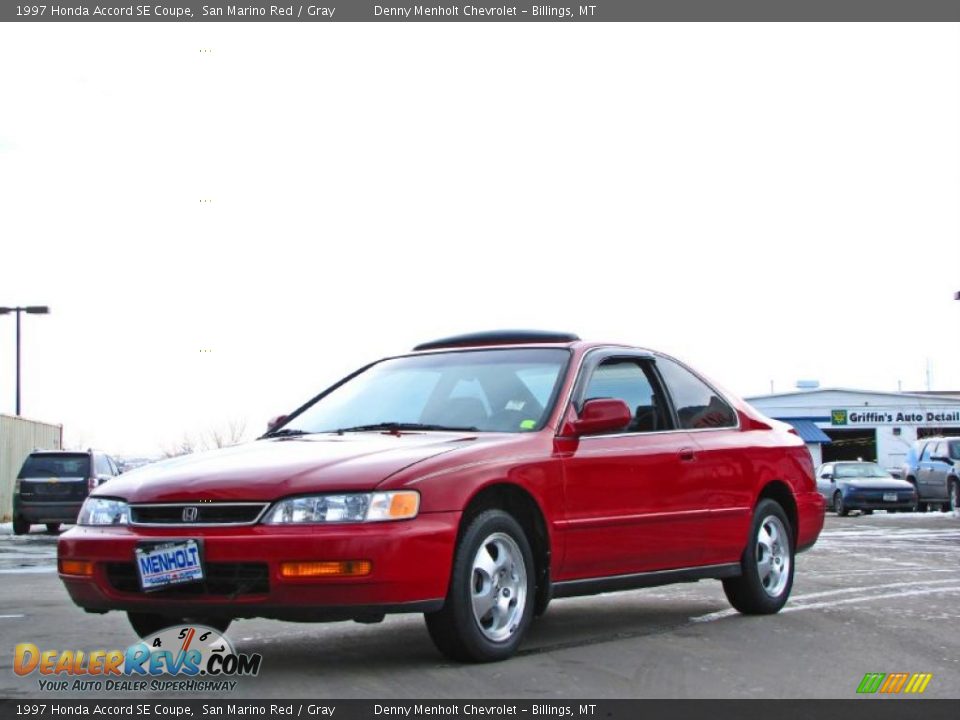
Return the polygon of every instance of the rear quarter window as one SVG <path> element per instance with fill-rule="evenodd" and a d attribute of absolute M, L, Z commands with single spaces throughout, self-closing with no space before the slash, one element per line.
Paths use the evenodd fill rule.
<path fill-rule="evenodd" d="M 656 365 L 673 400 L 681 428 L 686 429 L 708 429 L 737 426 L 737 416 L 733 409 L 717 392 L 691 372 L 677 363 L 664 357 L 657 357 Z"/>

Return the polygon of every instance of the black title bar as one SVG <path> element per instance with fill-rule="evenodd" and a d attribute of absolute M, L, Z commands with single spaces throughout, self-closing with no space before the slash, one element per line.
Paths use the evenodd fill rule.
<path fill-rule="evenodd" d="M 606 700 L 599 699 L 495 700 L 427 699 L 423 700 L 243 699 L 203 699 L 157 700 L 147 698 L 86 700 L 47 697 L 24 699 L 0 699 L 0 718 L 27 718 L 31 720 L 60 720 L 79 717 L 119 718 L 126 717 L 160 717 L 180 720 L 214 717 L 255 717 L 270 720 L 430 720 L 591 720 L 754 720 L 773 717 L 783 720 L 903 720 L 919 718 L 926 720 L 953 720 L 960 709 L 959 700 L 894 699 L 858 700 Z"/>
<path fill-rule="evenodd" d="M 155 0 L 151 2 L 118 2 L 114 0 L 65 0 L 61 2 L 22 2 L 3 0 L 0 4 L 0 22 L 418 22 L 630 22 L 653 21 L 960 21 L 960 2 L 956 0 L 587 0 L 582 4 L 578 2 L 519 3 L 478 0 L 474 2 L 451 2 L 442 0 L 423 4 L 380 2 L 361 0 L 330 1 L 325 4 L 296 2 L 244 2 Z"/>

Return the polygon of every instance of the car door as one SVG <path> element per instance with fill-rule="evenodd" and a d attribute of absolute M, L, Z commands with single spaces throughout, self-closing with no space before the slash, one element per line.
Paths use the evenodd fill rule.
<path fill-rule="evenodd" d="M 657 355 L 655 364 L 674 410 L 679 429 L 688 432 L 695 451 L 695 459 L 686 466 L 686 483 L 682 486 L 683 496 L 676 498 L 677 506 L 683 508 L 697 528 L 700 548 L 699 563 L 707 565 L 740 561 L 751 523 L 754 487 L 751 434 L 741 432 L 737 413 L 721 393 L 688 368 L 673 359 Z"/>
<path fill-rule="evenodd" d="M 936 454 L 936 448 L 938 443 L 935 441 L 929 441 L 923 448 L 921 453 L 917 476 L 918 492 L 921 498 L 925 500 L 931 500 L 938 498 L 937 487 L 937 465 L 933 458 Z"/>
<path fill-rule="evenodd" d="M 559 525 L 564 529 L 566 549 L 557 579 L 589 578 L 682 567 L 697 563 L 700 542 L 700 527 L 689 515 L 685 500 L 688 496 L 691 477 L 688 469 L 694 457 L 693 445 L 687 433 L 677 431 L 650 357 L 606 352 L 589 355 L 573 394 L 572 405 L 577 412 L 588 398 L 614 398 L 623 400 L 631 408 L 633 419 L 628 427 L 614 433 L 580 436 L 562 460 L 564 471 L 565 515 Z"/>
<path fill-rule="evenodd" d="M 944 441 L 938 441 L 931 447 L 929 460 L 930 470 L 928 476 L 929 498 L 947 500 L 947 479 L 953 466 L 948 457 L 948 444 Z"/>

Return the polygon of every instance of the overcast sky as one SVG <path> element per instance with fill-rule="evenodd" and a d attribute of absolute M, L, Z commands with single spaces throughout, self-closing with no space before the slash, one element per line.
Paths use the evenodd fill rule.
<path fill-rule="evenodd" d="M 506 326 L 577 331 L 583 338 L 631 342 L 673 353 L 743 395 L 790 390 L 798 379 L 877 390 L 923 389 L 929 359 L 933 389 L 960 389 L 960 198 L 960 26 L 947 24 L 515 24 L 109 24 L 0 25 L 0 304 L 48 304 L 53 314 L 23 318 L 23 415 L 64 425 L 66 441 L 122 453 L 152 453 L 183 435 L 242 418 L 253 436 L 270 416 L 291 409 L 361 363 L 445 334 Z M 0 413 L 14 409 L 14 321 L 0 316 Z"/>

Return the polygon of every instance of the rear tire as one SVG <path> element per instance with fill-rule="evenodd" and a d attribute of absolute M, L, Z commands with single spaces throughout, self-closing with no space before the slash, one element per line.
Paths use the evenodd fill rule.
<path fill-rule="evenodd" d="M 722 580 L 724 591 L 732 606 L 742 614 L 774 614 L 784 606 L 791 592 L 794 574 L 794 554 L 792 529 L 784 511 L 778 503 L 770 499 L 760 500 L 755 511 L 748 543 L 741 557 L 741 576 Z"/>
<path fill-rule="evenodd" d="M 960 482 L 956 479 L 952 479 L 950 483 L 949 494 L 949 506 L 951 511 L 956 515 L 960 510 Z"/>
<path fill-rule="evenodd" d="M 873 513 L 873 509 L 864 509 L 860 512 L 864 515 L 872 515 Z"/>
<path fill-rule="evenodd" d="M 61 523 L 47 523 L 46 526 L 47 532 L 51 534 L 59 534 L 61 527 Z"/>
<path fill-rule="evenodd" d="M 535 605 L 534 563 L 531 548 L 522 528 L 513 516 L 499 509 L 483 511 L 471 521 L 458 542 L 447 596 L 442 610 L 424 615 L 430 638 L 442 654 L 454 660 L 468 662 L 487 662 L 503 660 L 514 654 L 531 623 Z"/>
<path fill-rule="evenodd" d="M 30 533 L 31 524 L 30 522 L 20 517 L 15 517 L 12 524 L 13 526 L 13 535 L 24 535 Z"/>
<path fill-rule="evenodd" d="M 212 627 L 224 633 L 232 622 L 232 618 L 216 617 L 205 617 L 183 618 L 151 613 L 128 612 L 127 617 L 136 634 L 141 638 L 145 638 L 165 628 L 180 624 L 193 623 Z"/>

